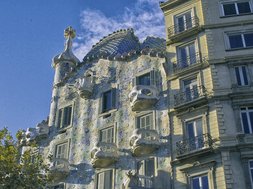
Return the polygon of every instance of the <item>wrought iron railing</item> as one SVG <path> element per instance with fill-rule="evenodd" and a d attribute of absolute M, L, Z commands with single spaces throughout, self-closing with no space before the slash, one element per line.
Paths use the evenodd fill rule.
<path fill-rule="evenodd" d="M 199 20 L 197 16 L 193 16 L 195 17 L 191 17 L 190 19 L 186 19 L 183 23 L 179 24 L 176 24 L 172 26 L 167 29 L 168 31 L 168 37 L 170 37 L 183 32 L 195 27 L 199 26 Z"/>
<path fill-rule="evenodd" d="M 181 141 L 178 141 L 176 144 L 176 151 L 178 156 L 187 154 L 197 150 L 202 150 L 200 149 L 208 148 L 212 147 L 213 143 L 213 141 L 211 135 L 208 133 L 201 135 L 191 138 L 186 139 Z"/>
<path fill-rule="evenodd" d="M 174 95 L 174 105 L 177 106 L 193 101 L 197 99 L 206 95 L 206 90 L 204 86 L 193 86 L 193 88 L 188 90 L 186 90 L 182 92 L 180 92 Z"/>
<path fill-rule="evenodd" d="M 175 73 L 179 71 L 183 70 L 191 66 L 192 65 L 198 64 L 206 62 L 206 57 L 202 56 L 200 52 L 195 52 L 197 53 L 191 54 L 190 55 L 183 58 L 177 58 L 177 60 L 173 62 L 172 62 L 174 74 Z"/>
<path fill-rule="evenodd" d="M 138 183 L 138 187 L 143 188 L 150 188 L 150 189 L 154 187 L 153 181 L 153 177 L 146 176 L 140 175 L 138 175 L 139 182 Z"/>

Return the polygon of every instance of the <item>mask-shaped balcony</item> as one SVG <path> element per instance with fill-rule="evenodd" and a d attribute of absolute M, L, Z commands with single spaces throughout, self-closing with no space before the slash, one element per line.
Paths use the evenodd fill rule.
<path fill-rule="evenodd" d="M 212 149 L 213 142 L 212 138 L 210 134 L 206 133 L 206 134 L 201 135 L 183 140 L 177 142 L 176 144 L 176 148 L 177 156 L 184 156 L 195 152 L 196 153 L 202 154 L 203 152 L 210 151 L 211 147 Z"/>
<path fill-rule="evenodd" d="M 93 89 L 94 86 L 93 77 L 86 76 L 81 78 L 80 78 L 76 80 L 75 86 L 77 90 L 77 91 L 81 98 L 89 98 L 91 96 Z"/>
<path fill-rule="evenodd" d="M 37 136 L 43 138 L 48 136 L 49 132 L 49 127 L 46 121 L 42 121 L 41 123 L 37 124 L 36 129 Z"/>
<path fill-rule="evenodd" d="M 139 156 L 151 154 L 152 153 L 159 148 L 160 143 L 159 140 L 159 136 L 156 130 L 144 129 L 137 129 L 135 130 L 134 130 L 133 134 L 130 139 L 130 144 L 132 151 L 132 152 L 135 156 Z"/>
<path fill-rule="evenodd" d="M 51 164 L 49 168 L 49 178 L 51 179 L 55 182 L 61 181 L 63 180 L 69 175 L 70 171 L 69 164 L 68 160 L 60 158 L 54 158 L 51 162 Z"/>
<path fill-rule="evenodd" d="M 132 108 L 133 111 L 139 111 L 149 109 L 153 107 L 159 99 L 158 95 L 158 91 L 156 87 L 155 86 L 143 85 L 138 85 L 134 87 L 133 88 L 129 95 L 130 100 L 130 104 Z"/>
<path fill-rule="evenodd" d="M 91 156 L 92 160 L 91 162 L 93 166 L 93 167 L 98 168 L 103 168 L 107 167 L 111 165 L 117 161 L 118 161 L 119 157 L 117 146 L 114 143 L 98 142 L 92 150 L 91 152 Z"/>

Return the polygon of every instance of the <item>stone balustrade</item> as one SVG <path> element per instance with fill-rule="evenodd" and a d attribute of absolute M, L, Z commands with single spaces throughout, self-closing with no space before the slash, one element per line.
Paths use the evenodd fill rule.
<path fill-rule="evenodd" d="M 70 171 L 69 163 L 67 159 L 59 158 L 54 158 L 54 160 L 53 158 L 49 167 L 49 176 L 53 181 L 57 182 L 63 180 L 69 175 Z"/>
<path fill-rule="evenodd" d="M 77 90 L 77 91 L 81 98 L 89 98 L 91 96 L 93 89 L 94 86 L 93 77 L 90 77 L 86 76 L 81 78 L 80 78 L 76 80 L 75 86 Z"/>

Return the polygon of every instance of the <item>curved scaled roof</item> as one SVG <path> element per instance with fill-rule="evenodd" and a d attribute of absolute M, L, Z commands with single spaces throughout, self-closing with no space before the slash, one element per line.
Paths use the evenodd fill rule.
<path fill-rule="evenodd" d="M 166 43 L 165 39 L 154 37 L 148 37 L 142 42 L 144 43 L 140 43 L 139 39 L 134 34 L 134 33 L 133 29 L 125 29 L 123 30 L 119 30 L 110 34 L 102 39 L 96 44 L 92 47 L 92 48 L 86 55 L 83 60 L 85 61 L 100 58 L 115 59 L 122 59 L 133 54 L 137 54 L 139 52 L 144 52 L 145 50 L 145 55 L 148 48 L 148 51 L 164 52 L 166 47 Z"/>
<path fill-rule="evenodd" d="M 96 44 L 93 46 L 91 50 L 84 58 L 85 60 L 87 57 L 106 56 L 114 56 L 129 52 L 132 50 L 140 50 L 140 46 L 138 38 L 134 35 L 133 29 L 128 29 L 126 30 L 120 30 L 108 35 L 102 39 Z"/>

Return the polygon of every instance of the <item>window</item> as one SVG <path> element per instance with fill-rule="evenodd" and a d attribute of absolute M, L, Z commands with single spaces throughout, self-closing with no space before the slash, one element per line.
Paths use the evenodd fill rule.
<path fill-rule="evenodd" d="M 188 140 L 189 149 L 190 151 L 192 150 L 199 149 L 204 147 L 204 139 L 202 125 L 202 119 L 197 119 L 192 121 L 186 122 L 186 132 Z"/>
<path fill-rule="evenodd" d="M 138 77 L 137 78 L 137 85 L 150 85 L 151 84 L 150 80 L 151 82 L 151 78 L 150 73 L 148 73 L 143 75 L 142 75 Z"/>
<path fill-rule="evenodd" d="M 241 108 L 241 120 L 244 133 L 251 134 L 253 133 L 253 107 L 243 107 L 245 108 Z"/>
<path fill-rule="evenodd" d="M 193 42 L 191 43 L 177 48 L 177 55 L 178 61 L 177 63 L 182 67 L 186 67 L 190 65 L 195 64 L 197 60 L 196 53 L 195 42 Z"/>
<path fill-rule="evenodd" d="M 185 99 L 187 102 L 197 98 L 199 97 L 199 95 L 197 83 L 197 78 L 193 78 L 193 79 L 184 80 L 183 83 L 184 90 L 185 94 Z"/>
<path fill-rule="evenodd" d="M 57 127 L 59 128 L 63 128 L 68 126 L 71 125 L 72 117 L 72 106 L 68 106 L 66 107 L 58 110 L 58 112 Z"/>
<path fill-rule="evenodd" d="M 64 159 L 68 159 L 68 142 L 67 142 L 60 144 L 56 145 L 56 147 L 55 158 Z M 62 163 L 58 162 L 56 164 L 58 165 Z"/>
<path fill-rule="evenodd" d="M 106 112 L 115 108 L 116 94 L 116 89 L 112 89 L 108 91 L 103 93 L 102 98 L 102 113 Z"/>
<path fill-rule="evenodd" d="M 253 47 L 253 33 L 239 33 L 235 34 L 228 34 L 229 48 L 232 49 L 245 48 L 249 47 Z"/>
<path fill-rule="evenodd" d="M 223 16 L 229 16 L 238 15 L 247 14 L 252 12 L 251 7 L 250 1 L 239 1 L 237 2 L 233 2 L 223 3 L 222 6 Z"/>
<path fill-rule="evenodd" d="M 60 185 L 53 186 L 53 188 L 51 189 L 64 189 L 64 184 L 58 184 Z"/>
<path fill-rule="evenodd" d="M 137 77 L 133 79 L 133 86 L 138 85 L 156 85 L 156 81 L 157 83 L 156 79 L 158 79 L 157 71 L 153 70 L 149 72 L 142 75 L 138 76 Z"/>
<path fill-rule="evenodd" d="M 248 85 L 248 81 L 246 69 L 246 66 L 239 66 L 235 67 L 235 72 L 237 83 L 239 86 L 243 86 Z"/>
<path fill-rule="evenodd" d="M 137 117 L 137 128 L 149 129 L 153 129 L 153 114 L 151 113 L 149 114 L 148 114 Z"/>
<path fill-rule="evenodd" d="M 105 171 L 97 174 L 97 185 L 96 189 L 112 189 L 112 183 L 113 171 L 111 170 L 107 170 L 109 171 Z"/>
<path fill-rule="evenodd" d="M 249 169 L 251 181 L 252 189 L 253 187 L 253 160 L 250 160 L 249 163 Z"/>
<path fill-rule="evenodd" d="M 193 177 L 191 179 L 191 189 L 209 189 L 209 187 L 208 176 L 206 175 L 201 175 L 203 176 L 199 176 Z"/>
<path fill-rule="evenodd" d="M 155 173 L 155 163 L 154 158 L 151 158 L 149 159 L 137 162 L 137 169 L 141 186 L 142 187 L 148 188 L 152 188 L 153 186 L 153 182 L 152 178 L 154 177 Z"/>
<path fill-rule="evenodd" d="M 114 128 L 112 127 L 111 127 L 104 129 L 100 130 L 100 142 L 113 143 L 114 141 Z"/>
<path fill-rule="evenodd" d="M 190 12 L 187 12 L 181 15 L 175 17 L 175 21 L 176 25 L 175 29 L 175 33 L 179 33 L 184 31 L 193 27 L 192 12 L 193 11 L 188 11 Z"/>

